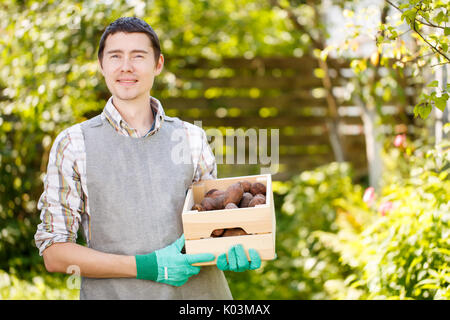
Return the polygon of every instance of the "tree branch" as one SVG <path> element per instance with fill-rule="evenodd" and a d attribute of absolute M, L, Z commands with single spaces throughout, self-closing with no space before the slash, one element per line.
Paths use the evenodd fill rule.
<path fill-rule="evenodd" d="M 314 38 L 307 28 L 303 25 L 298 22 L 297 17 L 293 11 L 289 8 L 282 7 L 279 2 L 279 1 L 275 0 L 271 0 L 271 2 L 272 6 L 277 7 L 287 12 L 289 18 L 294 24 L 297 29 L 306 34 L 307 34 L 311 41 L 314 47 L 318 49 L 323 50 L 324 48 L 321 42 Z"/>
<path fill-rule="evenodd" d="M 420 8 L 416 8 L 416 15 L 414 16 L 414 20 L 412 23 L 413 27 L 413 31 L 419 35 L 425 43 L 427 43 L 429 47 L 430 47 L 438 54 L 442 56 L 449 62 L 450 62 L 450 58 L 444 53 L 435 46 L 430 43 L 417 29 L 416 26 L 416 22 L 418 22 L 425 25 L 430 25 L 416 18 L 417 15 Z M 403 11 L 389 0 L 385 0 L 387 3 L 402 13 L 403 13 Z M 437 26 L 431 25 L 434 27 L 439 27 L 441 26 Z"/>
<path fill-rule="evenodd" d="M 345 157 L 342 140 L 338 129 L 339 125 L 338 102 L 332 91 L 332 84 L 329 70 L 327 62 L 317 57 L 317 61 L 320 69 L 324 70 L 324 76 L 321 78 L 322 84 L 326 92 L 326 99 L 330 116 L 330 120 L 326 124 L 329 134 L 331 144 L 335 157 L 336 161 L 340 162 L 345 161 Z M 313 48 L 321 50 L 324 50 L 325 46 L 325 40 L 320 32 L 317 40 L 311 33 L 304 24 L 303 25 L 298 22 L 298 18 L 290 7 L 286 8 L 281 6 L 278 0 L 270 0 L 272 6 L 277 7 L 287 12 L 289 18 L 293 23 L 296 29 L 308 35 L 312 43 Z M 312 7 L 314 11 L 314 25 L 309 27 L 316 28 L 320 17 L 316 7 L 307 1 L 308 5 Z"/>
<path fill-rule="evenodd" d="M 450 62 L 450 58 L 435 46 L 433 45 L 427 40 L 423 37 L 421 33 L 417 31 L 415 23 L 412 25 L 414 26 L 413 29 L 423 40 L 425 42 L 437 53 L 441 55 L 449 62 Z"/>
<path fill-rule="evenodd" d="M 449 63 L 447 62 L 442 62 L 444 63 L 440 63 L 432 65 L 429 67 L 431 68 L 442 65 L 445 65 Z"/>
<path fill-rule="evenodd" d="M 420 23 L 431 27 L 443 29 L 443 30 L 446 28 L 441 26 L 433 24 L 429 21 L 421 14 L 419 13 L 421 17 L 425 19 L 427 21 L 425 22 L 423 21 L 418 19 L 414 19 L 419 22 L 421 22 Z M 389 0 L 385 0 L 387 3 L 396 9 L 400 12 L 403 13 L 403 11 L 397 6 L 390 1 Z"/>

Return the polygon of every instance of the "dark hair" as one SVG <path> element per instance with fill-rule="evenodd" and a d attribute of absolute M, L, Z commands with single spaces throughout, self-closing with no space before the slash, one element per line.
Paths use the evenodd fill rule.
<path fill-rule="evenodd" d="M 136 32 L 145 33 L 149 38 L 153 47 L 155 62 L 157 62 L 161 53 L 160 45 L 158 37 L 156 33 L 151 26 L 144 21 L 136 17 L 121 17 L 110 24 L 105 30 L 101 37 L 99 45 L 98 54 L 98 58 L 102 63 L 104 49 L 106 40 L 108 36 L 120 32 L 131 33 Z"/>

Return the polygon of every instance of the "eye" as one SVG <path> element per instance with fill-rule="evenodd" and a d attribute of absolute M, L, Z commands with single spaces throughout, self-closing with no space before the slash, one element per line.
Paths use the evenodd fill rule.
<path fill-rule="evenodd" d="M 140 55 L 136 55 L 135 58 L 144 58 L 144 56 Z"/>
<path fill-rule="evenodd" d="M 112 55 L 111 58 L 118 58 L 120 56 L 116 55 Z"/>

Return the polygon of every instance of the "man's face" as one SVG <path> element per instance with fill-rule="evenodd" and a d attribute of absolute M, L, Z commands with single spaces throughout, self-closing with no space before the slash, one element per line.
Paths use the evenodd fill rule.
<path fill-rule="evenodd" d="M 114 97 L 123 100 L 137 100 L 143 97 L 148 97 L 151 88 L 152 88 L 155 76 L 159 75 L 162 69 L 164 60 L 162 54 L 156 63 L 153 50 L 150 40 L 146 34 L 142 33 L 130 33 L 118 32 L 107 37 L 103 53 L 103 60 L 100 65 L 101 71 L 105 79 L 107 86 Z"/>

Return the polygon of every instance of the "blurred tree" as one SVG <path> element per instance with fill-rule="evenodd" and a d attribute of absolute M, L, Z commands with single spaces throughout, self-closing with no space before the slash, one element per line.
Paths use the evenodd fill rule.
<path fill-rule="evenodd" d="M 331 36 L 327 28 L 325 12 L 329 10 L 332 5 L 339 6 L 343 8 L 356 6 L 352 1 L 281 1 L 271 0 L 272 4 L 286 10 L 294 26 L 308 36 L 321 70 L 323 85 L 327 93 L 327 99 L 331 121 L 328 125 L 331 143 L 336 156 L 336 160 L 343 161 L 342 144 L 339 131 L 338 99 L 334 96 L 327 60 L 329 52 L 335 50 L 334 46 L 328 45 L 326 40 Z M 363 59 L 354 58 L 351 65 L 356 76 L 351 78 L 354 87 L 353 100 L 361 107 L 367 158 L 369 171 L 369 183 L 378 190 L 382 168 L 381 153 L 380 128 L 379 124 L 385 119 L 381 119 L 381 107 L 387 101 L 381 95 L 377 95 L 376 88 L 380 86 L 381 77 L 378 71 L 379 67 L 378 63 L 368 72 L 366 62 L 362 63 Z M 381 23 L 385 22 L 387 14 L 387 5 L 385 5 L 381 14 Z M 359 29 L 349 37 L 355 39 L 359 34 Z M 344 52 L 342 56 L 349 58 L 348 52 Z M 365 70 L 360 70 L 363 65 Z"/>
<path fill-rule="evenodd" d="M 402 101 L 401 108 L 405 111 L 397 116 L 404 118 L 403 122 L 408 123 L 412 121 L 407 114 L 407 108 L 411 105 L 415 105 L 414 114 L 425 119 L 431 109 L 431 104 L 423 102 L 426 100 L 442 107 L 449 95 L 443 89 L 440 93 L 422 94 L 418 101 L 407 91 L 414 87 L 419 88 L 423 86 L 431 69 L 423 70 L 425 65 L 432 67 L 434 59 L 445 59 L 446 55 L 442 49 L 448 48 L 448 37 L 430 34 L 434 44 L 430 47 L 431 42 L 422 35 L 422 21 L 444 31 L 447 18 L 448 3 L 444 4 L 440 1 L 418 1 L 412 0 L 398 7 L 390 1 L 369 2 L 365 1 L 340 1 L 344 20 L 348 29 L 352 30 L 341 43 L 329 45 L 324 51 L 330 54 L 337 54 L 351 59 L 351 66 L 355 76 L 351 78 L 353 90 L 352 99 L 361 107 L 366 144 L 366 152 L 368 161 L 370 185 L 379 190 L 382 169 L 381 152 L 384 138 L 388 132 L 381 125 L 392 123 L 393 116 L 383 111 L 383 106 L 394 98 L 398 101 Z M 423 17 L 411 25 L 415 32 L 412 35 L 401 21 L 414 21 L 413 14 L 423 13 Z M 406 133 L 406 127 L 393 127 L 395 133 Z M 410 11 L 396 18 L 395 13 L 406 8 Z M 367 52 L 368 42 L 372 42 L 373 52 Z M 378 21 L 373 29 L 367 25 L 376 19 Z M 437 86 L 437 82 L 432 82 L 430 86 Z M 364 44 L 364 48 L 359 47 Z"/>
<path fill-rule="evenodd" d="M 434 105 L 435 109 L 435 121 L 434 126 L 436 145 L 439 146 L 444 135 L 443 128 L 445 123 L 450 121 L 449 101 L 450 85 L 448 82 L 448 67 L 450 64 L 450 56 L 448 52 L 449 43 L 450 27 L 447 26 L 450 8 L 450 2 L 438 0 L 416 1 L 412 0 L 406 1 L 397 5 L 392 1 L 386 0 L 387 3 L 401 13 L 401 20 L 406 23 L 410 30 L 414 32 L 414 36 L 419 44 L 419 50 L 410 57 L 406 56 L 401 60 L 408 65 L 416 63 L 419 67 L 430 66 L 431 71 L 435 73 L 435 80 L 428 83 L 427 88 L 420 94 L 418 103 L 415 105 L 414 114 L 426 119 L 431 112 Z M 392 41 L 396 39 L 396 26 L 385 24 L 383 28 L 393 31 Z M 386 39 L 380 39 L 382 43 Z"/>
<path fill-rule="evenodd" d="M 327 125 L 330 141 L 335 157 L 336 161 L 341 162 L 346 160 L 342 142 L 342 138 L 339 129 L 339 120 L 338 109 L 339 105 L 332 89 L 331 77 L 326 59 L 321 53 L 325 51 L 327 34 L 323 13 L 329 5 L 325 5 L 319 1 L 287 1 L 271 0 L 270 2 L 274 7 L 279 8 L 285 12 L 289 18 L 292 24 L 294 30 L 297 30 L 306 35 L 317 60 L 319 67 L 322 71 L 320 74 L 323 86 L 326 92 L 326 98 L 328 106 L 329 119 Z"/>
<path fill-rule="evenodd" d="M 378 93 L 376 89 L 383 85 L 379 62 L 380 56 L 371 59 L 372 65 L 368 67 L 354 62 L 359 62 L 362 60 L 356 59 L 351 62 L 353 70 L 357 76 L 352 79 L 356 89 L 353 96 L 355 100 L 361 108 L 362 112 L 362 117 L 364 128 L 364 134 L 366 145 L 366 153 L 368 161 L 369 175 L 369 182 L 370 186 L 374 187 L 376 191 L 380 190 L 380 183 L 381 175 L 383 170 L 381 156 L 383 132 L 381 130 L 381 124 L 383 120 L 382 107 L 385 102 L 390 98 Z M 383 4 L 381 9 L 380 20 L 380 24 L 386 23 L 389 6 Z M 391 72 L 391 78 L 394 82 L 399 83 L 399 81 L 396 74 Z M 384 36 L 384 31 L 381 31 L 381 35 Z"/>

